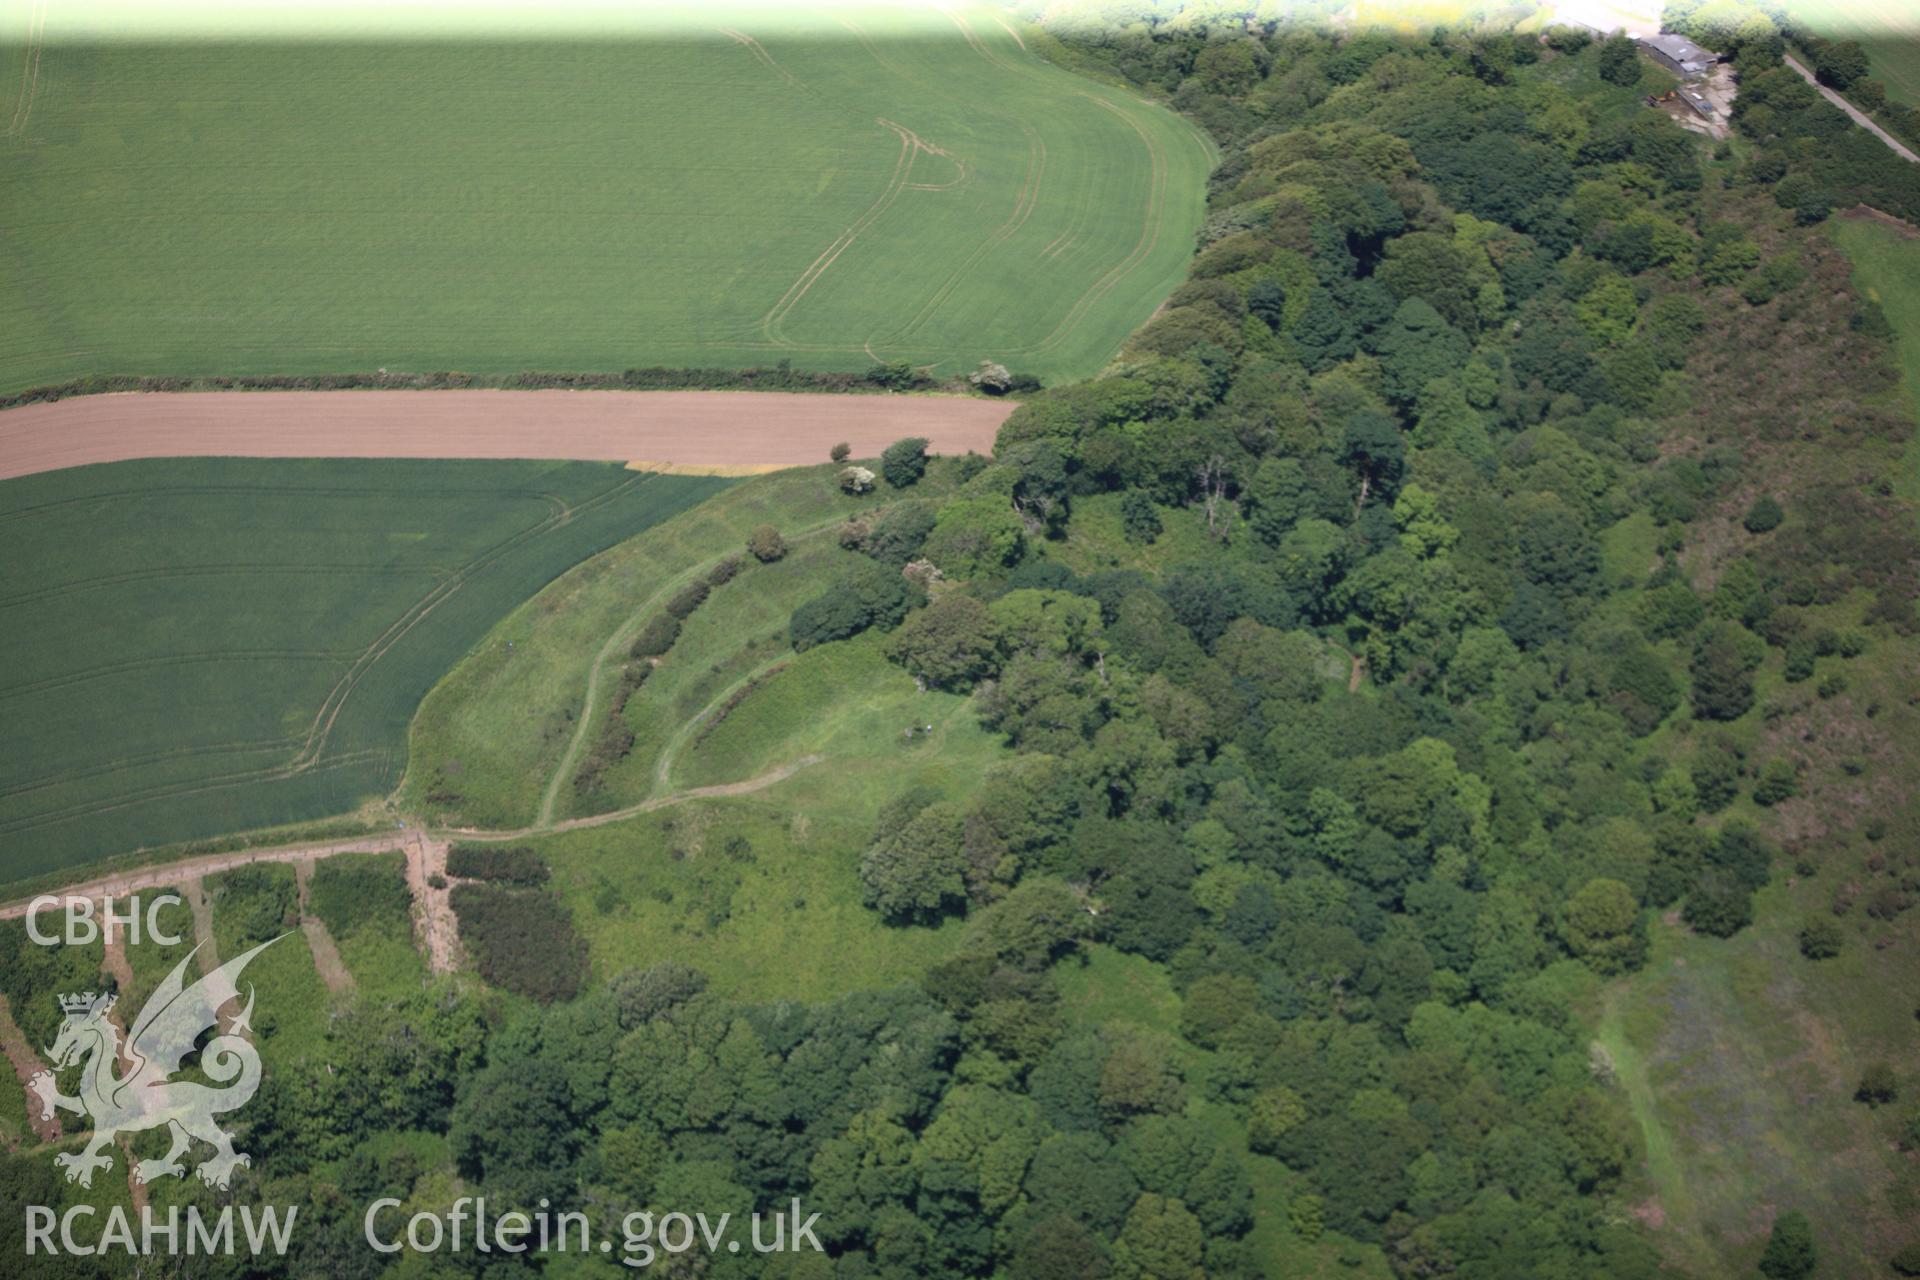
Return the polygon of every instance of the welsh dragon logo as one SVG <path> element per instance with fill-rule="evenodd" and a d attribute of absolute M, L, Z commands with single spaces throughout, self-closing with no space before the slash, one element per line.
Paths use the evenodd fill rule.
<path fill-rule="evenodd" d="M 46 1055 L 54 1068 L 34 1075 L 28 1087 L 40 1100 L 44 1119 L 52 1119 L 57 1107 L 89 1118 L 94 1130 L 84 1151 L 55 1156 L 69 1181 L 88 1188 L 95 1171 L 113 1166 L 108 1152 L 118 1135 L 165 1126 L 171 1130 L 172 1146 L 163 1158 L 136 1161 L 133 1174 L 142 1183 L 186 1173 L 179 1160 L 195 1140 L 211 1145 L 216 1153 L 198 1165 L 197 1174 L 210 1187 L 226 1189 L 236 1166 L 250 1164 L 250 1157 L 233 1149 L 231 1134 L 221 1129 L 214 1116 L 240 1108 L 255 1095 L 262 1074 L 258 1052 L 246 1038 L 254 1003 L 251 985 L 244 1008 L 200 1050 L 199 1070 L 223 1088 L 188 1080 L 170 1080 L 203 1033 L 217 1027 L 219 1010 L 238 995 L 236 981 L 244 967 L 271 942 L 256 946 L 188 986 L 182 978 L 195 953 L 181 960 L 148 1000 L 126 1038 L 127 1072 L 115 1074 L 122 1052 L 121 1032 L 109 1016 L 117 996 L 90 992 L 60 997 L 66 1020 Z M 54 1073 L 85 1059 L 77 1098 L 60 1094 Z"/>

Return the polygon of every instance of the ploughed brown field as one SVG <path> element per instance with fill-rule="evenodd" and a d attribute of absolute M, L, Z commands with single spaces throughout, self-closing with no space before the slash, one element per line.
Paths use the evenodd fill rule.
<path fill-rule="evenodd" d="M 824 461 L 834 443 L 847 442 L 856 458 L 874 456 L 899 437 L 923 436 L 934 453 L 988 452 L 1015 403 L 965 397 L 709 391 L 395 391 L 136 393 L 79 397 L 0 412 L 0 479 L 101 462 L 173 456 L 464 458 L 636 461 L 677 466 L 756 469 Z"/>

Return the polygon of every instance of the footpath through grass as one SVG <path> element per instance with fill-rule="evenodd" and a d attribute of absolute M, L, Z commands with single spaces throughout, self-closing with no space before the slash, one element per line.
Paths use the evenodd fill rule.
<path fill-rule="evenodd" d="M 403 774 L 405 727 L 426 691 L 498 618 L 573 564 L 726 488 L 726 479 L 650 475 L 594 463 L 180 459 L 81 468 L 0 482 L 0 521 L 8 546 L 0 583 L 0 881 L 19 880 L 127 850 L 341 813 L 389 791 Z"/>
<path fill-rule="evenodd" d="M 97 5 L 48 9 L 26 109 L 11 94 L 22 82 L 21 32 L 0 55 L 16 126 L 0 137 L 0 393 L 90 374 L 188 375 L 457 370 L 480 374 L 665 365 L 853 370 L 904 359 L 953 377 L 988 357 L 1052 380 L 1094 373 L 1184 276 L 1214 150 L 1195 127 L 1166 109 L 1046 63 L 988 6 L 852 6 L 811 13 L 804 27 L 767 5 L 688 8 L 672 36 L 487 40 L 82 41 Z"/>

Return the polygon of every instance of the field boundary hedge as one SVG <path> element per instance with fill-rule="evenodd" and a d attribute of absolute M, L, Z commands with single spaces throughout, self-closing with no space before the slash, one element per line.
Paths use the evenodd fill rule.
<path fill-rule="evenodd" d="M 761 390 L 836 394 L 967 393 L 989 399 L 965 378 L 934 379 L 917 370 L 882 364 L 863 371 L 798 371 L 784 363 L 740 368 L 651 366 L 616 372 L 523 371 L 505 375 L 484 375 L 450 371 L 414 373 L 358 372 L 312 375 L 214 375 L 206 376 L 92 375 L 0 395 L 0 410 L 85 396 L 135 392 L 154 393 L 227 391 L 406 390 Z M 1015 390 L 1032 390 L 1041 385 L 1037 379 L 1021 377 Z"/>

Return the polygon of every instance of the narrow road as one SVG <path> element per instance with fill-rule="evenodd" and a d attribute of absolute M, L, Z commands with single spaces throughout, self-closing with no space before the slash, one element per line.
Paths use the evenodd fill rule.
<path fill-rule="evenodd" d="M 1831 103 L 1846 113 L 1855 123 L 1872 133 L 1899 156 L 1911 163 L 1920 163 L 1920 157 L 1888 133 L 1839 94 L 1819 83 L 1815 74 L 1791 55 L 1784 55 L 1784 61 Z"/>
<path fill-rule="evenodd" d="M 405 846 L 405 876 L 416 906 L 416 926 L 427 955 L 429 972 L 450 973 L 458 970 L 460 957 L 457 921 L 450 902 L 451 889 L 446 876 L 448 846 L 446 842 L 429 840 L 424 833 L 413 831 Z"/>

